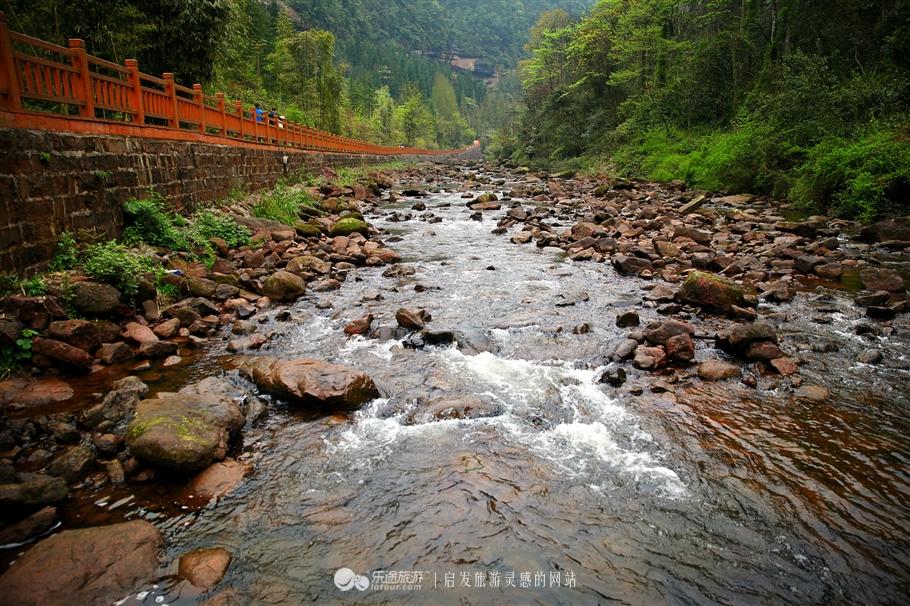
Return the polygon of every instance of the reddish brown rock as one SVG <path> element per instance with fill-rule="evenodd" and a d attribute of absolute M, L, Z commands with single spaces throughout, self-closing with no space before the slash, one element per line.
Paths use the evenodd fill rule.
<path fill-rule="evenodd" d="M 711 381 L 717 381 L 741 376 L 741 371 L 739 367 L 724 361 L 714 359 L 712 360 L 707 360 L 699 364 L 697 372 L 700 378 Z"/>
<path fill-rule="evenodd" d="M 432 320 L 431 314 L 425 310 L 413 310 L 402 308 L 396 312 L 396 319 L 400 327 L 410 330 L 420 330 L 425 328 L 427 322 Z"/>
<path fill-rule="evenodd" d="M 158 530 L 150 523 L 143 521 L 132 521 L 120 524 L 66 531 L 41 541 L 29 550 L 0 577 L 0 595 L 7 606 L 45 606 L 51 604 L 109 604 L 121 599 L 155 576 L 158 566 L 158 552 L 163 546 L 163 540 Z"/>
<path fill-rule="evenodd" d="M 746 302 L 742 289 L 735 284 L 717 275 L 698 272 L 693 272 L 684 282 L 678 293 L 678 297 L 682 302 L 694 304 L 707 310 L 722 313 L 730 313 L 733 306 L 746 307 Z"/>
<path fill-rule="evenodd" d="M 96 324 L 90 321 L 78 319 L 74 320 L 56 321 L 51 323 L 48 329 L 48 337 L 58 340 L 88 352 L 93 352 L 100 346 L 102 341 L 99 329 Z"/>
<path fill-rule="evenodd" d="M 150 328 L 136 322 L 131 322 L 126 325 L 122 336 L 127 340 L 138 345 L 142 345 L 144 343 L 157 342 L 159 339 Z"/>
<path fill-rule="evenodd" d="M 350 323 L 345 327 L 344 332 L 350 336 L 367 334 L 374 320 L 373 314 L 367 314 L 366 316 Z"/>
<path fill-rule="evenodd" d="M 37 337 L 33 341 L 32 350 L 33 354 L 37 354 L 75 370 L 88 370 L 91 366 L 93 362 L 93 357 L 83 350 L 60 341 Z"/>
<path fill-rule="evenodd" d="M 243 480 L 252 470 L 252 463 L 242 463 L 232 459 L 227 459 L 210 466 L 192 479 L 184 491 L 187 496 L 191 495 L 195 498 L 202 499 L 209 499 L 221 497 L 231 492 L 239 486 Z"/>
<path fill-rule="evenodd" d="M 209 591 L 222 579 L 228 568 L 232 559 L 231 553 L 222 548 L 210 548 L 193 551 L 184 555 L 179 559 L 178 572 L 179 576 L 203 591 Z"/>

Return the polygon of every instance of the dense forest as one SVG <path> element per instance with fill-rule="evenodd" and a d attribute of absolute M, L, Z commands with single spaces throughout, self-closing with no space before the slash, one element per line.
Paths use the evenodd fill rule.
<path fill-rule="evenodd" d="M 524 96 L 521 117 L 499 132 L 495 144 L 497 154 L 522 161 L 550 164 L 572 158 L 577 166 L 608 161 L 614 171 L 661 180 L 683 179 L 692 184 L 715 190 L 763 192 L 791 198 L 809 207 L 867 219 L 890 214 L 906 214 L 910 205 L 910 2 L 902 0 L 601 0 L 580 21 L 559 10 L 543 14 L 531 33 L 521 73 Z"/>
<path fill-rule="evenodd" d="M 580 16 L 590 0 L 532 0 L 488 2 L 469 0 L 333 0 L 322 2 L 255 0 L 87 0 L 76 3 L 65 0 L 1 0 L 0 9 L 6 11 L 12 29 L 62 44 L 70 37 L 84 38 L 91 53 L 119 62 L 127 58 L 138 58 L 142 70 L 151 73 L 174 72 L 177 80 L 187 85 L 200 81 L 208 90 L 224 90 L 233 98 L 274 108 L 289 118 L 322 129 L 380 143 L 449 148 L 463 145 L 501 123 L 520 92 L 514 70 L 528 29 L 542 10 L 558 6 Z M 503 75 L 496 90 L 490 91 L 481 79 L 453 69 L 435 57 L 454 52 L 474 54 L 496 65 Z"/>

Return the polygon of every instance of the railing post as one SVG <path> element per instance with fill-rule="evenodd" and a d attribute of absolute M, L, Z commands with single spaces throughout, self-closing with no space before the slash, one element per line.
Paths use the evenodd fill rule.
<path fill-rule="evenodd" d="M 240 101 L 235 101 L 234 104 L 239 120 L 239 138 L 244 140 L 244 120 L 242 102 Z"/>
<path fill-rule="evenodd" d="M 171 100 L 170 106 L 171 104 L 172 117 L 168 119 L 169 126 L 179 128 L 179 120 L 177 99 L 173 73 L 168 72 L 163 74 L 163 78 L 165 82 L 165 92 Z"/>
<path fill-rule="evenodd" d="M 91 118 L 95 118 L 94 103 L 94 92 L 92 84 L 87 54 L 85 50 L 85 42 L 81 39 L 69 39 L 68 44 L 71 51 L 71 58 L 73 67 L 77 69 L 79 73 L 82 86 L 82 100 L 84 103 L 80 110 L 80 115 L 84 117 Z"/>
<path fill-rule="evenodd" d="M 218 105 L 218 110 L 221 116 L 221 126 L 220 131 L 223 136 L 227 136 L 226 119 L 226 114 L 224 93 L 223 92 L 216 93 L 216 97 Z"/>
<path fill-rule="evenodd" d="M 138 67 L 138 61 L 134 59 L 125 59 L 125 65 L 129 72 L 129 81 L 131 89 L 131 102 L 134 112 L 134 122 L 139 125 L 144 125 L 145 118 L 143 94 L 142 93 L 140 73 Z"/>
<path fill-rule="evenodd" d="M 5 13 L 0 12 L 0 83 L 6 91 L 7 97 L 7 106 L 12 110 L 21 110 L 21 105 L 20 90 L 19 86 L 18 73 L 15 67 L 12 46 L 6 21 Z"/>
<path fill-rule="evenodd" d="M 194 96 L 200 112 L 199 127 L 200 132 L 204 133 L 206 132 L 205 107 L 204 95 L 202 89 L 202 85 L 196 82 L 193 86 Z"/>
<path fill-rule="evenodd" d="M 259 142 L 259 123 L 258 118 L 259 116 L 254 105 L 254 107 L 251 111 L 251 115 L 253 123 L 253 137 L 254 141 Z"/>

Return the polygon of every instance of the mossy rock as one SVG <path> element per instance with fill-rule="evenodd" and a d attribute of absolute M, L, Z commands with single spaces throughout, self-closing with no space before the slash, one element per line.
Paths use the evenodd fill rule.
<path fill-rule="evenodd" d="M 745 298 L 742 288 L 730 281 L 715 274 L 700 272 L 694 272 L 687 277 L 678 293 L 678 297 L 680 301 L 696 305 L 710 311 L 721 313 L 731 313 L 733 305 L 742 307 L 746 305 Z"/>
<path fill-rule="evenodd" d="M 299 236 L 306 238 L 314 237 L 316 238 L 320 237 L 323 232 L 319 225 L 311 222 L 303 221 L 299 221 L 293 226 Z"/>
<path fill-rule="evenodd" d="M 186 473 L 198 471 L 225 457 L 231 435 L 243 426 L 243 417 L 236 402 L 223 398 L 184 394 L 160 394 L 156 399 L 144 400 L 137 405 L 135 415 L 127 430 L 127 442 L 133 455 L 142 462 L 157 468 Z"/>
<path fill-rule="evenodd" d="M 360 233 L 365 236 L 369 236 L 369 225 L 362 220 L 352 217 L 349 217 L 338 220 L 333 226 L 331 230 L 331 236 L 349 236 L 354 233 Z"/>

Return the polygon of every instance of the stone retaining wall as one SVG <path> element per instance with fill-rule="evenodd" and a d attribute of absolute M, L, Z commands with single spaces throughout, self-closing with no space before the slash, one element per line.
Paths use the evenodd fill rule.
<path fill-rule="evenodd" d="M 177 209 L 191 209 L 196 205 L 225 198 L 234 190 L 254 191 L 274 186 L 280 177 L 302 170 L 317 171 L 324 166 L 349 166 L 391 161 L 391 157 L 317 153 L 282 150 L 269 146 L 232 146 L 170 140 L 74 134 L 6 128 L 0 130 L 0 272 L 30 273 L 41 268 L 52 258 L 58 235 L 64 231 L 93 233 L 100 237 L 117 237 L 122 226 L 121 204 L 129 198 L 146 195 L 150 188 L 160 193 Z"/>

